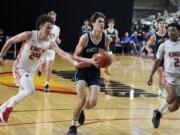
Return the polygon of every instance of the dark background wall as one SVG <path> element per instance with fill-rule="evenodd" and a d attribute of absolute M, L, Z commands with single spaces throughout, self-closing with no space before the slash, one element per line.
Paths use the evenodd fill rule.
<path fill-rule="evenodd" d="M 130 31 L 131 25 L 132 16 L 134 0 L 77 0 L 2 0 L 0 7 L 0 26 L 4 31 L 5 35 L 14 35 L 23 31 L 35 29 L 35 22 L 38 16 L 51 10 L 54 10 L 58 15 L 56 24 L 61 27 L 61 31 L 62 47 L 65 50 L 69 51 L 73 51 L 78 41 L 79 37 L 80 26 L 81 26 L 84 19 L 89 18 L 94 12 L 99 11 L 103 12 L 108 18 L 115 18 L 117 24 L 116 27 L 122 37 L 125 31 Z"/>

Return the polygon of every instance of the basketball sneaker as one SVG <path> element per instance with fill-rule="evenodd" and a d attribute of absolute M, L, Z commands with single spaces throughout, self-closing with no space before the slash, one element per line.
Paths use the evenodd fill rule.
<path fill-rule="evenodd" d="M 7 122 L 10 114 L 12 112 L 13 108 L 12 107 L 8 107 L 4 106 L 6 107 L 0 107 L 0 122 Z"/>
<path fill-rule="evenodd" d="M 44 92 L 49 92 L 49 85 L 47 83 L 44 88 Z"/>
<path fill-rule="evenodd" d="M 68 133 L 68 135 L 77 135 L 77 127 L 75 126 L 70 126 Z"/>
<path fill-rule="evenodd" d="M 81 125 L 84 124 L 85 120 L 85 116 L 84 111 L 83 109 L 78 119 L 78 123 Z"/>
<path fill-rule="evenodd" d="M 152 121 L 154 128 L 158 128 L 160 124 L 160 121 L 161 115 L 160 111 L 156 110 L 154 110 Z"/>

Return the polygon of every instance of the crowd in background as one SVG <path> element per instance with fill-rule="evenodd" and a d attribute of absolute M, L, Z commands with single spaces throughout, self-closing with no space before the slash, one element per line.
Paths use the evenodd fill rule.
<path fill-rule="evenodd" d="M 158 12 L 155 16 L 155 14 L 151 15 L 146 18 L 145 18 L 138 20 L 134 20 L 132 26 L 132 36 L 133 34 L 133 33 L 137 33 L 138 40 L 137 45 L 138 47 L 139 45 L 139 49 L 138 50 L 140 54 L 145 55 L 147 54 L 147 52 L 145 48 L 147 42 L 151 35 L 153 35 L 157 30 L 157 18 L 161 17 L 165 19 L 166 23 L 166 26 L 171 23 L 173 22 L 178 23 L 180 24 L 180 11 L 179 11 L 172 13 L 171 13 L 166 10 L 165 9 L 163 13 Z"/>
<path fill-rule="evenodd" d="M 140 20 L 133 19 L 131 30 L 131 32 L 128 32 L 128 31 L 124 33 L 124 36 L 120 37 L 119 38 L 118 30 L 114 28 L 117 26 L 115 26 L 117 22 L 113 19 L 112 18 L 107 21 L 107 26 L 105 29 L 105 33 L 109 34 L 111 38 L 110 52 L 111 50 L 115 55 L 115 53 L 128 54 L 143 55 L 147 55 L 146 47 L 145 47 L 147 42 L 151 35 L 153 35 L 157 30 L 157 21 L 156 23 L 157 18 L 162 17 L 166 20 L 166 25 L 170 24 L 168 23 L 176 22 L 180 24 L 180 11 L 179 11 L 172 13 L 171 13 L 166 10 L 162 13 L 159 12 L 156 14 L 151 15 L 146 18 L 138 19 Z M 91 28 L 90 23 L 88 19 L 85 19 L 81 28 L 80 29 L 80 35 L 91 31 Z M 3 29 L 0 28 L 0 49 L 1 49 L 8 36 L 5 36 L 3 32 Z"/>

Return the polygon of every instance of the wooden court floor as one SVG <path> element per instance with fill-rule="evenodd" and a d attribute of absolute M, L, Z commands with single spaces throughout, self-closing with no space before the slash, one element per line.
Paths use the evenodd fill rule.
<path fill-rule="evenodd" d="M 161 98 L 157 96 L 158 90 L 157 74 L 154 79 L 154 85 L 151 87 L 147 86 L 146 82 L 153 62 L 151 59 L 145 59 L 140 57 L 126 56 L 116 56 L 113 64 L 110 69 L 110 76 L 104 75 L 102 71 L 101 88 L 101 92 L 97 106 L 94 109 L 85 111 L 86 119 L 85 124 L 78 127 L 78 131 L 79 135 L 180 135 L 180 115 L 179 111 L 169 114 L 162 118 L 159 129 L 153 129 L 151 121 L 153 111 L 160 104 Z M 73 79 L 74 71 L 74 67 L 70 64 L 58 57 L 56 58 L 53 69 L 52 79 L 50 83 L 50 93 L 45 93 L 42 91 L 45 80 L 44 73 L 42 77 L 35 76 L 35 82 L 37 90 L 34 94 L 15 106 L 13 111 L 10 116 L 8 123 L 0 123 L 0 135 L 66 135 L 72 116 L 73 107 L 76 103 L 77 97 L 76 98 Z M 14 85 L 11 70 L 13 61 L 7 60 L 4 67 L 0 67 L 0 103 L 2 103 L 15 94 L 19 91 Z"/>

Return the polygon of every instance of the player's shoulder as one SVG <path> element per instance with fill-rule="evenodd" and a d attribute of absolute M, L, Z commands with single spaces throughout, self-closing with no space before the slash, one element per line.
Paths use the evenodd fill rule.
<path fill-rule="evenodd" d="M 88 40 L 88 36 L 89 38 L 88 34 L 90 33 L 83 33 L 85 34 L 81 35 L 80 39 L 83 40 Z"/>

